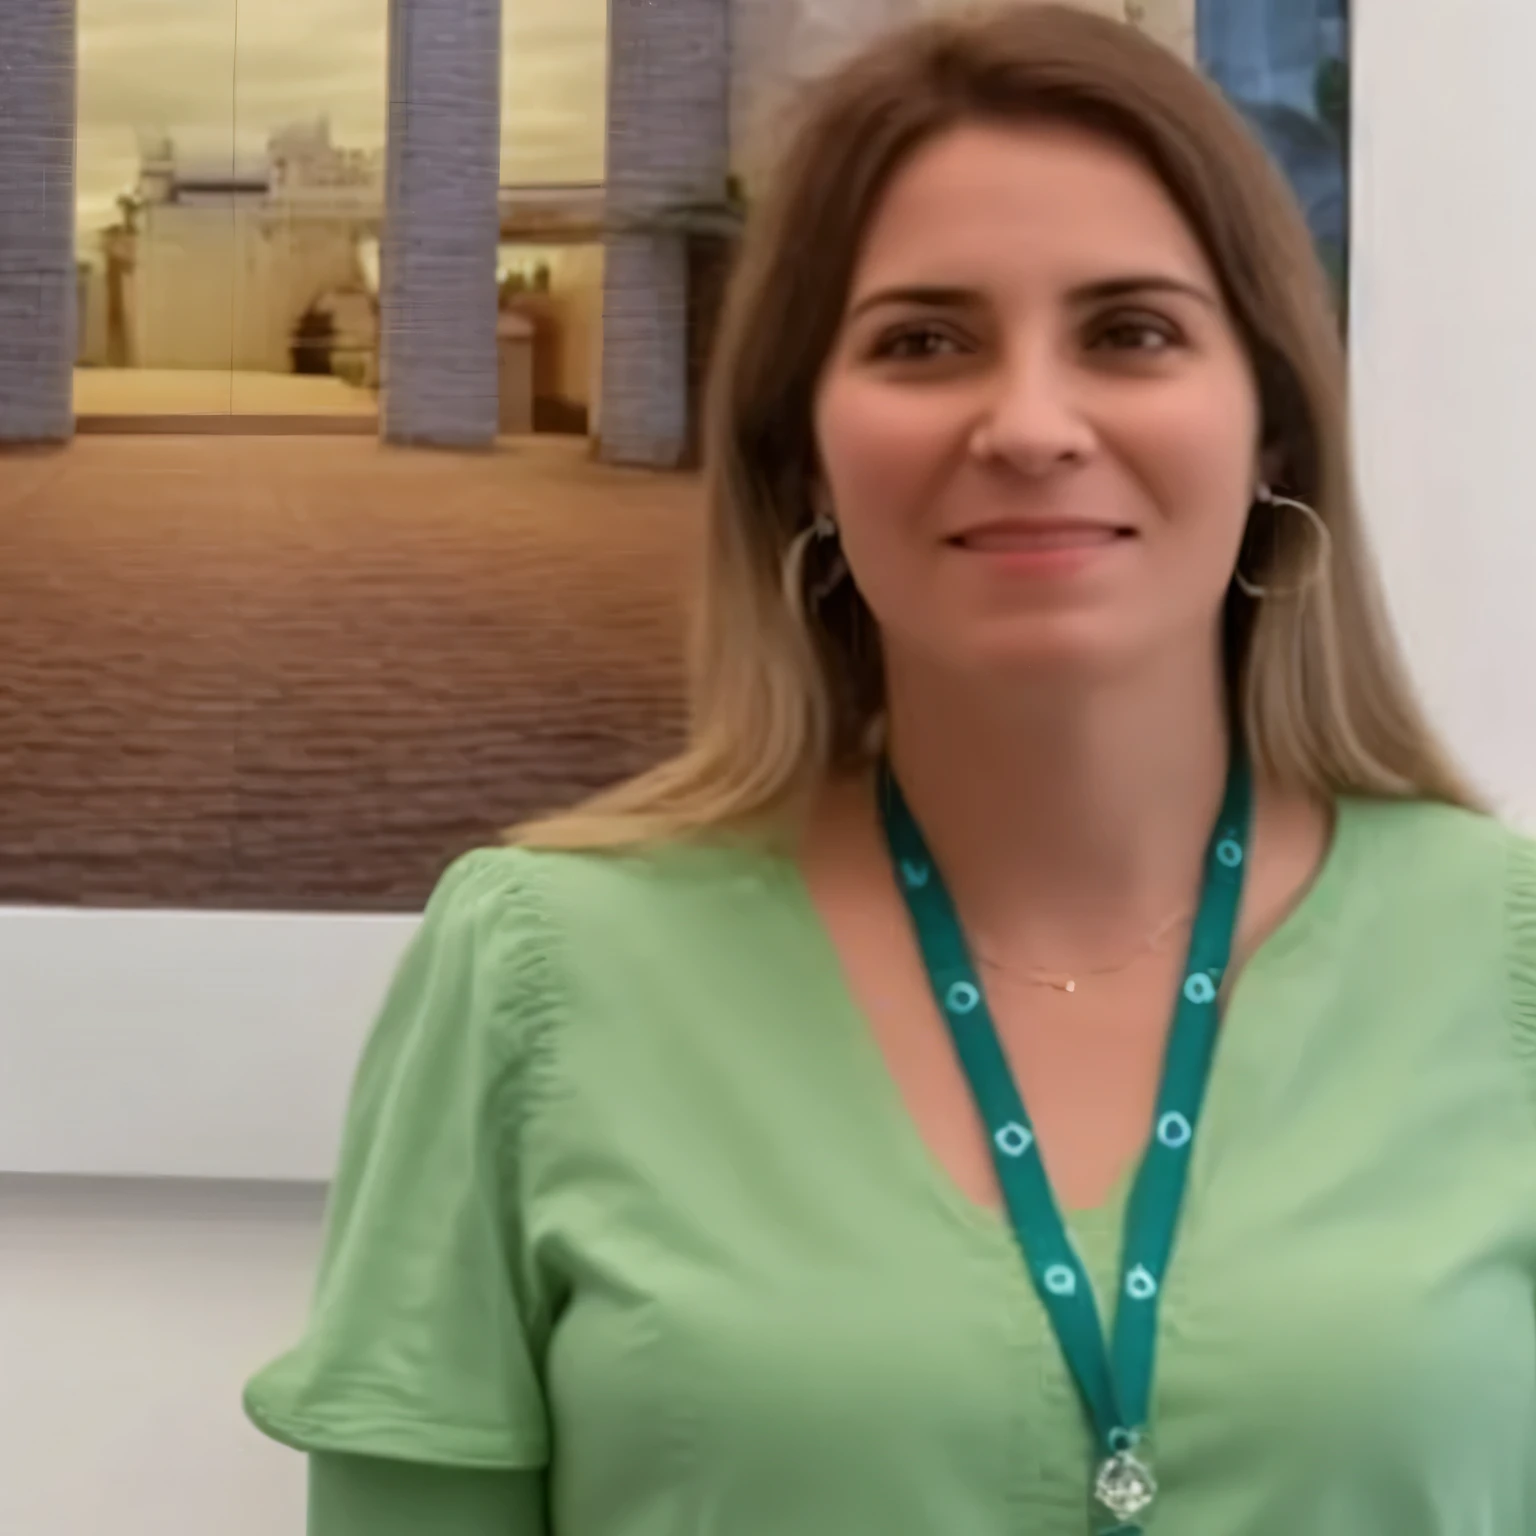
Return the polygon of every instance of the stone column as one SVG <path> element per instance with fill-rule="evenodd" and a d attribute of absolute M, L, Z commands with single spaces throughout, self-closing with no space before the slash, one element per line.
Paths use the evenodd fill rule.
<path fill-rule="evenodd" d="M 76 25 L 74 0 L 0 0 L 0 443 L 59 442 L 72 436 L 76 293 L 75 229 Z"/>
<path fill-rule="evenodd" d="M 489 447 L 496 438 L 498 409 L 496 254 L 499 235 L 501 0 L 389 0 L 389 90 L 385 217 L 381 250 L 381 431 L 386 442 L 460 448 Z"/>
<path fill-rule="evenodd" d="M 684 210 L 690 205 L 718 205 L 725 197 L 729 167 L 730 49 L 729 0 L 610 0 L 604 294 L 599 453 L 607 462 L 668 468 L 680 463 L 688 443 L 688 248 Z"/>

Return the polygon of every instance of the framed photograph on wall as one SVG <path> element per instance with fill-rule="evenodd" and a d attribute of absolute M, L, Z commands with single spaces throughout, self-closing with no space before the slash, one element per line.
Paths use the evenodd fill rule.
<path fill-rule="evenodd" d="M 333 0 L 0 0 L 0 38 L 23 38 L 19 109 L 0 118 L 0 202 L 37 210 L 34 267 L 49 276 L 26 306 L 0 263 L 0 447 L 0 715 L 0 907 L 413 914 L 453 855 L 652 763 L 679 739 L 683 634 L 698 536 L 697 427 L 703 367 L 735 226 L 728 193 L 730 57 L 722 0 L 365 4 Z"/>

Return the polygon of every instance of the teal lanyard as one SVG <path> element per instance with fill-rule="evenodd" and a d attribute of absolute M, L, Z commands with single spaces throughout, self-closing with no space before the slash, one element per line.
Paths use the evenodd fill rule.
<path fill-rule="evenodd" d="M 1206 854 L 1203 889 L 1167 1046 L 1154 1128 L 1129 1201 L 1113 1336 L 1108 1348 L 1089 1276 L 1074 1248 L 1037 1149 L 1034 1129 L 1007 1063 L 953 903 L 928 846 L 890 770 L 881 773 L 881 801 L 888 845 L 933 991 L 986 1128 L 1004 1201 L 1023 1257 L 1085 1405 L 1099 1449 L 1093 1496 L 1118 1533 L 1133 1533 L 1158 1492 L 1145 1444 L 1154 1364 L 1158 1304 L 1175 1237 L 1195 1130 L 1212 1062 L 1219 1020 L 1218 993 L 1230 956 L 1242 891 L 1252 811 L 1252 778 L 1241 756 L 1234 756 L 1220 812 Z"/>

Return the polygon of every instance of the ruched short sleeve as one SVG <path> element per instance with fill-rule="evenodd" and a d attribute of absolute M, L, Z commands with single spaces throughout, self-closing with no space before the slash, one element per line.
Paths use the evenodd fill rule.
<path fill-rule="evenodd" d="M 301 1451 L 349 1453 L 445 1467 L 531 1470 L 547 1463 L 549 1436 L 539 1363 L 548 1326 L 545 1302 L 520 1256 L 519 1129 L 532 1088 L 546 1008 L 543 949 L 527 873 L 530 856 L 513 850 L 483 850 L 460 859 L 442 879 L 395 974 L 356 1071 L 329 1206 L 321 1266 L 307 1328 L 295 1346 L 259 1373 L 245 1389 L 246 1413 L 262 1432 Z"/>
<path fill-rule="evenodd" d="M 1536 1114 L 1536 843 L 1523 837 L 1511 839 L 1506 900 L 1509 954 L 1510 1019 L 1515 1048 L 1524 1068 L 1526 1085 L 1532 1108 Z"/>

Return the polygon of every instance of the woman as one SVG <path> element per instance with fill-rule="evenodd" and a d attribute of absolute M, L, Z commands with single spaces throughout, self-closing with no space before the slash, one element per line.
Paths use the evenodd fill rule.
<path fill-rule="evenodd" d="M 1351 487 L 1337 333 L 1307 233 L 1282 183 L 1227 108 L 1184 66 L 1127 28 L 1052 6 L 908 30 L 848 66 L 817 95 L 741 257 L 711 398 L 707 588 L 689 745 L 659 771 L 449 871 L 396 981 L 358 1076 L 311 1328 L 248 1392 L 257 1424 L 311 1454 L 314 1533 L 563 1536 L 1005 1536 L 1147 1530 L 1177 1536 L 1526 1536 L 1536 1517 L 1536 855 L 1476 809 L 1412 703 L 1379 609 Z"/>

